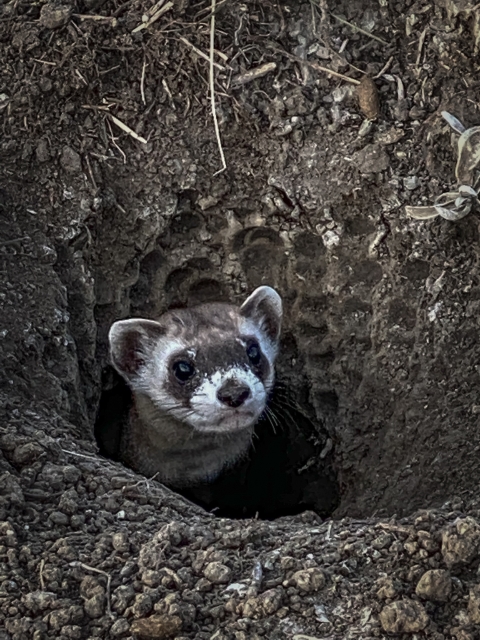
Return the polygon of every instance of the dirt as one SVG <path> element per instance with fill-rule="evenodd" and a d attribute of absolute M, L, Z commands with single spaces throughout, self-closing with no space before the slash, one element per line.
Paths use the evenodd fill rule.
<path fill-rule="evenodd" d="M 411 220 L 403 207 L 428 203 L 454 186 L 456 136 L 439 114 L 446 109 L 467 126 L 478 125 L 478 14 L 473 2 L 423 1 L 399 3 L 217 2 L 214 55 L 216 111 L 226 170 L 222 166 L 209 97 L 210 3 L 178 0 L 146 28 L 138 29 L 162 6 L 136 1 L 0 2 L 0 310 L 0 407 L 0 640 L 111 638 L 237 639 L 414 637 L 472 639 L 480 634 L 479 551 L 480 547 L 478 389 L 479 224 L 477 211 L 456 222 Z M 241 301 L 255 286 L 268 283 L 282 294 L 286 310 L 276 395 L 271 405 L 279 423 L 259 425 L 259 444 L 247 462 L 216 486 L 202 487 L 185 498 L 101 455 L 94 431 L 100 403 L 118 388 L 109 371 L 106 336 L 112 320 L 133 315 L 152 317 L 168 308 L 210 300 Z M 379 94 L 357 100 L 355 83 L 324 72 L 320 66 L 357 81 L 367 71 Z M 268 65 L 256 78 L 246 72 Z"/>

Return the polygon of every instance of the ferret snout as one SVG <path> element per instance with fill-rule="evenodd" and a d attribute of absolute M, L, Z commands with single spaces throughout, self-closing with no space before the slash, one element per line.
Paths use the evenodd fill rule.
<path fill-rule="evenodd" d="M 217 397 L 220 402 L 232 408 L 240 407 L 251 395 L 250 387 L 244 383 L 234 378 L 231 378 L 224 382 L 217 392 Z"/>

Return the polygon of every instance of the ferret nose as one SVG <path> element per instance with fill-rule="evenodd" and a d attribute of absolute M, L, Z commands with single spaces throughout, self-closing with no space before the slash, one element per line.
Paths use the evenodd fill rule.
<path fill-rule="evenodd" d="M 220 402 L 232 408 L 236 408 L 242 405 L 250 396 L 250 388 L 246 385 L 234 379 L 230 379 L 225 382 L 217 392 L 217 397 Z"/>

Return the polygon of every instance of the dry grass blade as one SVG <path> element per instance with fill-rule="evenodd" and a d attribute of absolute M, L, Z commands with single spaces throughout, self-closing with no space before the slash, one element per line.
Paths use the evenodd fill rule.
<path fill-rule="evenodd" d="M 113 115 L 109 114 L 113 122 L 120 128 L 125 132 L 136 140 L 144 144 L 147 144 L 147 140 L 138 134 L 133 130 Z"/>
<path fill-rule="evenodd" d="M 160 6 L 160 8 L 144 22 L 131 31 L 132 33 L 136 33 L 151 26 L 155 22 L 165 13 L 173 7 L 174 3 L 170 1 L 162 7 L 164 0 L 159 1 L 149 12 L 153 11 L 156 7 Z"/>
<path fill-rule="evenodd" d="M 213 175 L 216 175 L 222 172 L 226 169 L 226 163 L 220 135 L 215 103 L 215 89 L 214 85 L 215 81 L 214 74 L 214 46 L 215 24 L 215 16 L 216 0 L 212 0 L 211 5 L 210 43 L 209 75 L 210 95 L 212 113 L 217 141 L 222 163 L 222 168 Z"/>
<path fill-rule="evenodd" d="M 181 41 L 195 51 L 195 53 L 207 61 L 210 62 L 210 58 L 204 53 L 184 37 L 183 36 L 179 36 L 180 41 Z M 217 68 L 222 71 L 225 71 L 225 67 L 213 61 L 213 65 Z"/>
<path fill-rule="evenodd" d="M 354 30 L 359 32 L 369 37 L 382 43 L 383 44 L 388 45 L 389 43 L 381 38 L 361 28 L 354 24 L 347 21 L 339 16 L 332 13 L 331 16 L 341 23 L 348 26 Z"/>

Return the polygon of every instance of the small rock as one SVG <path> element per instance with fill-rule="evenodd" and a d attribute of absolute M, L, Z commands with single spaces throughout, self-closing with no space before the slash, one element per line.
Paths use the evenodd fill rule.
<path fill-rule="evenodd" d="M 420 183 L 418 177 L 418 176 L 413 175 L 415 176 L 409 176 L 405 178 L 403 180 L 405 188 L 408 190 L 412 190 L 416 189 L 419 185 Z"/>
<path fill-rule="evenodd" d="M 14 504 L 19 505 L 25 502 L 24 496 L 20 485 L 14 476 L 8 472 L 6 472 L 0 475 L 0 496 L 5 496 L 10 503 Z"/>
<path fill-rule="evenodd" d="M 61 628 L 61 636 L 69 639 L 70 640 L 81 640 L 83 633 L 83 628 L 77 625 L 66 625 Z"/>
<path fill-rule="evenodd" d="M 395 602 L 384 607 L 379 615 L 379 617 L 382 627 L 385 632 L 394 634 L 399 633 L 416 633 L 425 629 L 429 622 L 429 617 L 421 604 L 415 601 L 405 598 L 404 600 Z"/>
<path fill-rule="evenodd" d="M 140 620 L 135 620 L 130 627 L 130 631 L 140 640 L 160 640 L 172 637 L 178 634 L 182 627 L 182 620 L 177 616 L 165 615 L 153 615 L 148 618 Z"/>
<path fill-rule="evenodd" d="M 377 173 L 384 171 L 389 167 L 390 163 L 389 157 L 384 148 L 377 144 L 373 143 L 367 145 L 362 149 L 353 154 L 353 161 L 362 174 Z"/>
<path fill-rule="evenodd" d="M 62 150 L 60 161 L 62 168 L 66 171 L 70 173 L 79 172 L 82 168 L 80 155 L 70 147 L 64 146 Z"/>
<path fill-rule="evenodd" d="M 110 629 L 110 635 L 113 637 L 120 637 L 128 634 L 130 629 L 129 622 L 124 618 L 120 618 L 114 622 Z"/>
<path fill-rule="evenodd" d="M 36 158 L 39 163 L 44 163 L 50 160 L 51 157 L 48 142 L 45 138 L 41 138 L 37 144 L 36 151 Z"/>
<path fill-rule="evenodd" d="M 398 586 L 392 577 L 384 577 L 378 581 L 379 587 L 377 594 L 377 598 L 381 600 L 391 599 L 397 596 L 399 592 Z"/>
<path fill-rule="evenodd" d="M 202 210 L 203 211 L 215 206 L 219 202 L 219 198 L 212 196 L 204 196 L 206 197 L 201 197 L 197 202 L 197 203 Z"/>
<path fill-rule="evenodd" d="M 324 587 L 326 582 L 324 573 L 321 569 L 314 567 L 298 571 L 294 573 L 291 579 L 292 583 L 296 585 L 301 591 L 309 592 L 318 590 Z"/>
<path fill-rule="evenodd" d="M 130 605 L 133 600 L 135 596 L 135 591 L 131 585 L 121 585 L 112 593 L 112 609 L 118 613 L 123 614 L 126 608 Z"/>
<path fill-rule="evenodd" d="M 204 572 L 204 576 L 211 582 L 215 584 L 225 584 L 230 581 L 232 576 L 232 572 L 230 568 L 223 564 L 219 562 L 211 562 L 206 565 Z"/>
<path fill-rule="evenodd" d="M 151 570 L 147 570 L 142 573 L 141 578 L 142 582 L 149 587 L 154 588 L 159 586 L 162 578 L 162 574 L 158 571 Z"/>
<path fill-rule="evenodd" d="M 54 524 L 66 526 L 69 522 L 69 517 L 65 514 L 59 511 L 55 511 L 50 514 L 49 518 Z"/>
<path fill-rule="evenodd" d="M 15 448 L 12 458 L 14 464 L 20 466 L 30 465 L 37 460 L 44 451 L 44 449 L 38 444 L 34 442 L 30 442 L 19 446 Z"/>
<path fill-rule="evenodd" d="M 443 531 L 442 536 L 442 546 L 441 550 L 444 561 L 448 568 L 464 565 L 468 564 L 478 556 L 480 543 L 480 527 L 474 518 L 470 517 L 466 517 L 457 520 L 453 526 Z"/>
<path fill-rule="evenodd" d="M 469 589 L 469 598 L 467 610 L 470 620 L 474 624 L 480 624 L 480 585 L 475 585 Z"/>
<path fill-rule="evenodd" d="M 23 601 L 26 607 L 31 611 L 36 614 L 41 611 L 53 608 L 52 606 L 57 598 L 56 594 L 47 591 L 37 590 L 24 595 Z"/>
<path fill-rule="evenodd" d="M 452 637 L 456 639 L 457 640 L 475 640 L 475 636 L 474 635 L 470 630 L 460 627 L 452 627 L 451 629 Z"/>
<path fill-rule="evenodd" d="M 127 534 L 123 532 L 118 532 L 113 535 L 112 540 L 112 545 L 115 550 L 121 552 L 126 552 L 130 549 L 130 545 Z"/>
<path fill-rule="evenodd" d="M 72 7 L 67 5 L 59 5 L 47 3 L 42 8 L 40 14 L 40 25 L 49 29 L 54 29 L 62 27 L 69 21 L 72 11 Z"/>
<path fill-rule="evenodd" d="M 248 598 L 243 605 L 243 616 L 247 618 L 261 618 L 273 615 L 281 606 L 283 597 L 282 592 L 278 589 L 270 589 L 256 597 Z"/>
<path fill-rule="evenodd" d="M 148 615 L 151 611 L 153 607 L 153 603 L 152 598 L 148 593 L 140 593 L 135 596 L 134 604 L 132 606 L 132 611 L 134 615 L 139 618 Z"/>
<path fill-rule="evenodd" d="M 452 592 L 452 582 L 449 572 L 445 570 L 428 570 L 423 574 L 418 583 L 416 589 L 416 593 L 418 596 L 428 600 L 439 602 L 447 602 Z"/>

